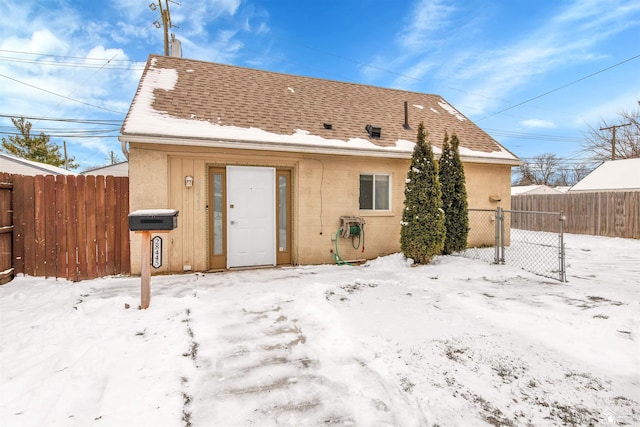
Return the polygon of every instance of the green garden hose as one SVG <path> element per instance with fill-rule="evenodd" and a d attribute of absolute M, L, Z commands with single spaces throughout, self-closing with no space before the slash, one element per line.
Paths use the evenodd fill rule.
<path fill-rule="evenodd" d="M 337 265 L 352 265 L 340 257 L 338 250 L 338 240 L 339 236 L 342 231 L 342 229 L 338 229 L 338 230 L 335 235 L 334 239 L 335 243 L 335 249 L 333 255 L 335 261 Z"/>

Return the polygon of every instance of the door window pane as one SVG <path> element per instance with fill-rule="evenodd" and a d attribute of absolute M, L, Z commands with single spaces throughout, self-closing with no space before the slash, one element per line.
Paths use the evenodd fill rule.
<path fill-rule="evenodd" d="M 278 182 L 279 200 L 279 204 L 278 208 L 279 214 L 278 220 L 279 236 L 279 252 L 285 252 L 288 250 L 287 245 L 287 176 L 279 176 Z"/>
<path fill-rule="evenodd" d="M 213 209 L 213 223 L 214 255 L 223 255 L 223 179 L 222 174 L 214 174 L 213 179 L 214 204 Z"/>

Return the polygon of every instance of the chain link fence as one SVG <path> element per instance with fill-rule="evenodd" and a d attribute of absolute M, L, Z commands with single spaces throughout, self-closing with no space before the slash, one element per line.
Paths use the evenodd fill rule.
<path fill-rule="evenodd" d="M 468 258 L 477 259 L 491 263 L 499 263 L 499 237 L 500 233 L 498 228 L 499 224 L 496 223 L 496 210 L 492 209 L 469 209 L 468 214 L 470 231 L 469 232 L 467 244 L 468 248 L 464 251 L 458 254 Z"/>
<path fill-rule="evenodd" d="M 468 241 L 468 249 L 459 253 L 463 256 L 497 264 L 506 264 L 515 266 L 536 274 L 565 282 L 566 278 L 563 225 L 565 216 L 560 212 L 505 211 L 499 208 L 495 210 L 479 209 L 468 209 L 470 229 Z M 556 228 L 557 232 L 542 231 Z"/>

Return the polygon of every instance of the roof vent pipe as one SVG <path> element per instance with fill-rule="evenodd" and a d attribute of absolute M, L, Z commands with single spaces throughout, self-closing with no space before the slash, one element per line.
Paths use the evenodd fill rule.
<path fill-rule="evenodd" d="M 410 127 L 408 121 L 408 102 L 406 101 L 404 101 L 404 126 L 403 124 L 404 129 L 410 129 Z"/>

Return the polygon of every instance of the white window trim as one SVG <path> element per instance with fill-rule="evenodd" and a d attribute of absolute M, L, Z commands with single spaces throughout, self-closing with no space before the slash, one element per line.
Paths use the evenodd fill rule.
<path fill-rule="evenodd" d="M 393 195 L 392 191 L 393 185 L 392 178 L 392 174 L 388 173 L 372 172 L 359 172 L 359 186 L 360 184 L 360 177 L 364 175 L 369 175 L 373 177 L 373 192 L 372 197 L 373 197 L 371 209 L 358 209 L 362 212 L 377 213 L 387 213 L 392 211 L 392 205 Z M 388 195 L 389 205 L 387 209 L 375 209 L 376 202 L 375 197 L 375 176 L 384 176 L 388 177 Z"/>

